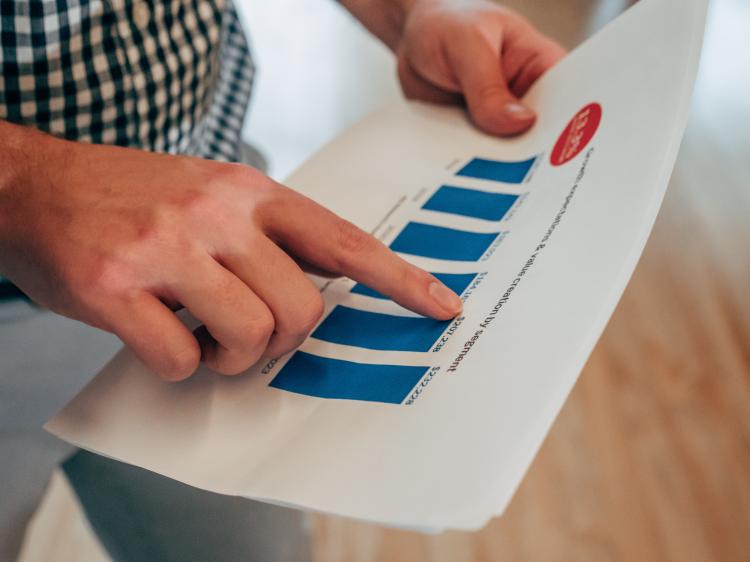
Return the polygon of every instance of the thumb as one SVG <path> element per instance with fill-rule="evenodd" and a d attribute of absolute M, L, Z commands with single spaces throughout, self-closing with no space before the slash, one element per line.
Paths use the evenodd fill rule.
<path fill-rule="evenodd" d="M 501 67 L 500 50 L 494 48 L 480 36 L 475 36 L 467 40 L 450 45 L 446 53 L 453 72 L 459 83 L 471 117 L 475 124 L 481 129 L 489 133 L 502 136 L 509 136 L 522 133 L 532 126 L 536 118 L 535 112 L 523 103 L 511 93 Z"/>

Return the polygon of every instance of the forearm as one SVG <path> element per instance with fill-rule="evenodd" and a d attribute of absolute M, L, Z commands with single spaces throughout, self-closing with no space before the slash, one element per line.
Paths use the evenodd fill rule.
<path fill-rule="evenodd" d="M 5 121 L 0 120 L 0 222 L 5 214 L 3 205 L 5 197 L 12 188 L 17 184 L 25 166 L 23 155 L 23 148 L 26 143 L 26 129 L 9 123 Z"/>
<path fill-rule="evenodd" d="M 0 120 L 0 272 L 3 268 L 3 256 L 7 250 L 7 243 L 10 237 L 10 225 L 14 214 L 14 202 L 18 196 L 18 186 L 23 182 L 29 168 L 29 164 L 26 158 L 28 129 Z"/>
<path fill-rule="evenodd" d="M 62 166 L 66 158 L 67 146 L 72 144 L 30 128 L 13 124 L 0 119 L 0 273 L 9 273 L 7 261 L 10 253 L 18 251 L 19 237 L 24 226 L 22 216 L 27 205 L 28 195 L 31 190 L 41 187 L 48 187 L 48 178 L 50 166 Z"/>
<path fill-rule="evenodd" d="M 406 17 L 410 9 L 417 0 L 340 0 L 341 4 L 371 32 L 387 45 L 391 50 L 395 51 L 401 38 Z"/>

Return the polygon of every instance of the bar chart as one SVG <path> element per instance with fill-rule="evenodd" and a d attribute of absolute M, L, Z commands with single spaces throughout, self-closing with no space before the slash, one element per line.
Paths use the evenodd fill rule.
<path fill-rule="evenodd" d="M 478 261 L 497 238 L 500 232 L 486 233 L 465 231 L 416 222 L 409 222 L 390 245 L 391 249 L 396 252 L 429 258 L 454 261 Z"/>
<path fill-rule="evenodd" d="M 513 194 L 497 193 L 445 185 L 440 187 L 432 197 L 423 205 L 422 209 L 460 215 L 484 220 L 501 221 L 518 199 L 518 195 Z"/>
<path fill-rule="evenodd" d="M 317 356 L 297 350 L 269 385 L 272 387 L 300 394 L 322 398 L 354 400 L 400 404 L 406 398 L 412 389 L 421 379 L 429 367 L 395 365 L 367 364 Z"/>
<path fill-rule="evenodd" d="M 271 387 L 302 395 L 331 399 L 354 400 L 401 404 L 432 366 L 433 357 L 426 355 L 424 366 L 361 363 L 334 357 L 326 357 L 305 351 L 296 351 L 270 382 Z M 354 348 L 401 353 L 428 353 L 443 336 L 451 323 L 418 316 L 378 312 L 337 304 L 312 333 L 311 339 Z M 437 186 L 420 206 L 419 210 L 495 223 L 506 220 L 509 212 L 519 200 L 518 194 L 461 185 L 460 178 L 470 178 L 506 184 L 519 184 L 526 181 L 537 157 L 522 161 L 508 162 L 474 157 L 455 172 L 451 182 Z M 502 233 L 499 229 L 488 232 L 486 226 L 481 232 L 429 223 L 429 213 L 423 213 L 418 220 L 407 220 L 388 245 L 392 250 L 402 254 L 444 261 L 448 270 L 450 264 L 470 264 L 481 259 Z M 434 276 L 460 296 L 476 280 L 477 272 L 433 272 Z M 358 282 L 349 290 L 352 294 L 379 300 L 390 300 L 386 296 Z"/>
<path fill-rule="evenodd" d="M 536 160 L 536 156 L 528 160 L 513 162 L 499 161 L 480 158 L 474 158 L 458 171 L 456 175 L 464 177 L 515 184 L 523 183 Z"/>
<path fill-rule="evenodd" d="M 376 350 L 424 352 L 429 350 L 451 321 L 439 321 L 424 317 L 392 315 L 361 310 L 339 305 L 333 310 L 312 334 L 312 337 L 328 342 Z"/>

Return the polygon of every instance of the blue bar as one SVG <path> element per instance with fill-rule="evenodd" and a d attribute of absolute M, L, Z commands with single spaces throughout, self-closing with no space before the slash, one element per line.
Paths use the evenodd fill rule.
<path fill-rule="evenodd" d="M 464 291 L 472 282 L 477 275 L 474 273 L 459 274 L 447 273 L 431 273 L 438 279 L 460 296 Z M 351 290 L 352 293 L 360 294 L 366 296 L 381 299 L 387 299 L 389 298 L 376 291 L 362 284 L 358 283 Z"/>
<path fill-rule="evenodd" d="M 400 316 L 359 310 L 340 305 L 335 307 L 329 315 L 312 334 L 312 337 L 333 343 L 377 350 L 406 351 L 424 352 L 429 350 L 448 326 L 451 321 L 440 321 L 429 318 Z"/>
<path fill-rule="evenodd" d="M 460 261 L 478 261 L 500 233 L 478 233 L 458 230 L 415 222 L 409 222 L 389 246 L 393 251 L 430 258 Z"/>
<path fill-rule="evenodd" d="M 455 174 L 459 176 L 509 183 L 519 184 L 523 182 L 536 159 L 535 157 L 528 160 L 516 162 L 497 161 L 479 158 L 474 158 L 460 170 Z"/>
<path fill-rule="evenodd" d="M 427 202 L 423 205 L 422 209 L 454 214 L 487 220 L 497 221 L 502 220 L 518 198 L 518 195 L 499 193 L 493 193 L 479 190 L 462 188 L 444 185 L 439 188 Z"/>
<path fill-rule="evenodd" d="M 269 385 L 276 388 L 305 395 L 323 398 L 354 400 L 400 404 L 424 375 L 429 367 L 411 366 L 363 364 L 337 359 L 321 357 L 297 350 Z"/>

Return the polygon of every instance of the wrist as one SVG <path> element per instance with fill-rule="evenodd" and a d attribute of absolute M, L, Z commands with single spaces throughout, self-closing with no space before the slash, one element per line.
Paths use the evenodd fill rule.
<path fill-rule="evenodd" d="M 62 168 L 69 159 L 67 146 L 75 144 L 64 141 L 30 128 L 0 121 L 0 275 L 12 268 L 12 264 L 7 263 L 12 255 L 23 255 L 28 226 L 34 222 L 33 202 L 39 189 L 52 189 L 50 171 L 56 168 Z"/>
<path fill-rule="evenodd" d="M 28 175 L 27 170 L 28 166 L 23 157 L 26 133 L 23 127 L 0 121 L 0 171 L 0 272 L 4 271 L 3 257 L 6 253 L 7 248 L 13 238 L 12 228 L 11 226 L 17 213 L 15 208 L 20 187 L 24 182 L 24 178 Z"/>
<path fill-rule="evenodd" d="M 23 127 L 0 120 L 0 221 L 5 215 L 4 205 L 8 202 L 5 201 L 7 194 L 17 186 L 25 173 L 23 169 L 25 167 L 22 155 L 26 142 L 24 138 L 28 133 Z"/>

